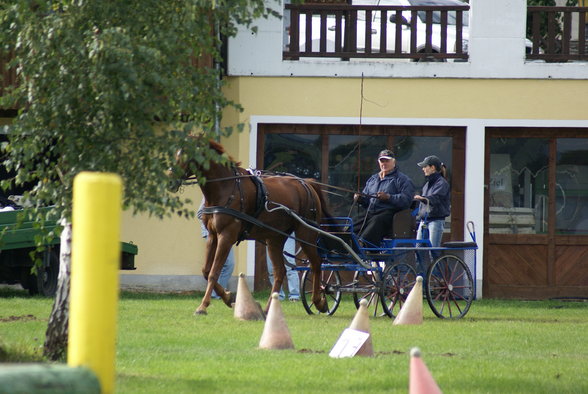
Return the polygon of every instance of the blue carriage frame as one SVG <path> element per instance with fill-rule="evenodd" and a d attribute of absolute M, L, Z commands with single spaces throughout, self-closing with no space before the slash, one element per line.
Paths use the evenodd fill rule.
<path fill-rule="evenodd" d="M 386 316 L 393 318 L 398 314 L 415 283 L 417 276 L 423 277 L 423 293 L 433 313 L 439 318 L 458 319 L 466 315 L 476 295 L 476 254 L 477 246 L 473 222 L 467 222 L 467 228 L 472 241 L 448 242 L 439 247 L 432 247 L 428 240 L 417 240 L 413 238 L 385 238 L 377 249 L 362 246 L 353 226 L 353 220 L 349 217 L 337 217 L 328 219 L 321 224 L 321 235 L 318 245 L 322 260 L 321 289 L 328 302 L 328 314 L 332 315 L 338 309 L 343 293 L 352 293 L 357 308 L 361 299 L 366 299 L 375 316 Z M 319 313 L 312 304 L 311 274 L 308 266 L 298 266 L 294 269 L 302 272 L 301 285 L 301 301 L 308 314 Z"/>

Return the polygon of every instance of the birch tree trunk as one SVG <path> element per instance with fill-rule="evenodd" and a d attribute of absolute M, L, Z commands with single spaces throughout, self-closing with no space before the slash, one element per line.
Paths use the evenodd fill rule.
<path fill-rule="evenodd" d="M 60 256 L 60 266 L 58 278 L 58 286 L 54 303 L 49 319 L 43 351 L 44 356 L 53 361 L 65 359 L 67 348 L 68 338 L 69 304 L 71 261 L 71 241 L 72 227 L 70 222 L 62 221 L 63 230 L 60 237 L 61 241 Z"/>

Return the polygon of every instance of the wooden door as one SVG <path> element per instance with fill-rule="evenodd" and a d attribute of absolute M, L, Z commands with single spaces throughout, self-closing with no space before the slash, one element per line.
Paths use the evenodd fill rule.
<path fill-rule="evenodd" d="M 588 172 L 588 129 L 535 129 L 489 128 L 486 134 L 485 182 L 486 186 L 484 240 L 484 297 L 536 299 L 588 296 L 588 208 L 588 176 L 584 176 L 584 172 Z"/>

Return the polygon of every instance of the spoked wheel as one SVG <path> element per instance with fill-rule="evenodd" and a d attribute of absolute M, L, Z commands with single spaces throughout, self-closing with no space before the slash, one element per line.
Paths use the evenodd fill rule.
<path fill-rule="evenodd" d="M 383 310 L 390 318 L 395 318 L 405 302 L 416 281 L 416 272 L 411 265 L 404 263 L 398 263 L 396 264 L 387 266 L 383 274 L 383 296 L 381 299 Z"/>
<path fill-rule="evenodd" d="M 434 264 L 430 266 L 427 273 L 426 290 L 426 294 L 427 300 L 433 312 L 440 318 L 458 319 L 466 315 L 473 301 L 474 293 L 474 285 L 471 272 L 465 263 L 459 258 L 453 255 L 445 255 L 436 260 Z"/>
<path fill-rule="evenodd" d="M 377 271 L 356 271 L 354 275 L 353 286 L 359 290 L 353 293 L 353 297 L 356 308 L 359 308 L 361 299 L 366 299 L 367 303 L 367 309 L 373 308 L 373 316 L 379 316 L 386 312 L 379 310 L 380 302 L 382 295 L 381 277 L 382 273 Z"/>
<path fill-rule="evenodd" d="M 338 307 L 341 301 L 342 294 L 340 290 L 341 282 L 339 271 L 321 271 L 321 277 L 320 290 L 326 301 L 328 309 L 327 314 L 330 315 L 334 314 Z M 305 309 L 308 314 L 320 314 L 312 301 L 313 296 L 312 277 L 312 271 L 304 271 L 301 279 L 302 283 L 301 301 Z"/>

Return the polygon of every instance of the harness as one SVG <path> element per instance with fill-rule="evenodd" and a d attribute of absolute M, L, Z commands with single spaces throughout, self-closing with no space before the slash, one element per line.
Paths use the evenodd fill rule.
<path fill-rule="evenodd" d="M 205 207 L 201 210 L 204 214 L 225 213 L 235 216 L 243 220 L 244 224 L 241 231 L 238 236 L 237 245 L 242 241 L 247 239 L 252 228 L 255 223 L 251 220 L 244 219 L 241 215 L 245 216 L 256 220 L 264 209 L 268 198 L 268 192 L 263 181 L 256 171 L 247 168 L 248 175 L 240 172 L 238 167 L 232 166 L 234 175 L 226 178 L 219 178 L 208 181 L 235 180 L 232 192 L 224 206 L 217 206 Z M 255 187 L 255 194 L 254 211 L 253 215 L 247 215 L 243 212 L 245 208 L 244 194 L 241 187 L 241 181 L 244 177 L 251 180 Z M 235 199 L 237 192 L 239 196 L 239 211 L 229 208 Z M 238 212 L 242 215 L 234 214 Z"/>
<path fill-rule="evenodd" d="M 256 189 L 255 210 L 252 216 L 256 220 L 263 210 L 268 200 L 268 196 L 269 194 L 261 177 L 257 176 L 251 168 L 246 170 L 253 176 L 249 177 L 254 184 Z M 246 221 L 242 231 L 238 236 L 237 245 L 248 237 L 249 233 L 253 226 L 253 223 L 250 221 Z M 244 208 L 243 205 L 243 194 L 240 190 L 241 200 L 241 212 Z M 239 183 L 239 179 L 235 181 Z"/>
<path fill-rule="evenodd" d="M 271 230 L 285 236 L 289 237 L 293 230 L 292 228 L 285 232 L 276 229 L 258 220 L 259 215 L 265 210 L 270 213 L 277 210 L 285 210 L 290 215 L 294 214 L 290 209 L 269 199 L 269 193 L 262 178 L 265 175 L 259 170 L 247 169 L 247 174 L 241 173 L 237 167 L 233 166 L 234 176 L 223 178 L 214 179 L 209 181 L 217 181 L 235 179 L 233 191 L 224 206 L 218 206 L 204 207 L 201 211 L 205 214 L 224 213 L 239 218 L 244 222 L 242 229 L 238 236 L 237 245 L 242 241 L 248 239 L 251 229 L 255 226 Z M 244 213 L 245 204 L 244 199 L 244 194 L 241 188 L 241 178 L 249 178 L 255 186 L 255 194 L 254 213 L 251 215 Z M 298 180 L 305 190 L 307 195 L 307 199 L 310 203 L 309 210 L 311 214 L 315 219 L 314 221 L 304 218 L 304 222 L 314 227 L 320 227 L 316 221 L 318 212 L 315 200 L 312 197 L 310 187 L 303 179 L 290 174 L 283 173 L 284 176 L 290 176 Z M 236 193 L 239 193 L 240 203 L 240 209 L 236 210 L 229 207 L 236 197 Z M 276 205 L 273 208 L 270 204 Z"/>
<path fill-rule="evenodd" d="M 247 239 L 249 232 L 254 225 L 274 232 L 287 237 L 291 238 L 292 229 L 288 229 L 286 232 L 277 229 L 261 221 L 257 218 L 264 208 L 269 212 L 281 210 L 306 227 L 311 227 L 320 234 L 337 242 L 349 253 L 352 259 L 365 268 L 372 268 L 369 264 L 363 261 L 361 257 L 345 242 L 340 238 L 321 229 L 319 223 L 306 218 L 302 218 L 289 208 L 281 204 L 268 199 L 269 194 L 261 178 L 263 174 L 259 171 L 248 170 L 249 174 L 242 174 L 235 168 L 235 177 L 221 178 L 224 180 L 235 179 L 235 189 L 239 189 L 241 203 L 240 210 L 236 210 L 228 207 L 228 203 L 224 206 L 211 206 L 202 208 L 202 213 L 210 215 L 218 213 L 232 216 L 244 221 L 243 231 L 239 235 L 237 245 L 243 240 Z M 239 179 L 245 177 L 250 177 L 256 186 L 256 195 L 255 212 L 253 216 L 243 212 L 243 193 L 241 192 Z M 311 212 L 315 212 L 315 221 L 318 213 L 315 200 L 311 198 L 311 193 L 310 186 L 301 178 L 294 176 L 301 183 L 306 191 L 311 205 L 309 208 Z M 298 238 L 294 238 L 300 243 L 314 247 L 318 246 Z M 234 193 L 229 197 L 230 203 L 234 198 Z M 270 202 L 274 207 L 269 206 Z M 214 181 L 221 180 L 216 178 Z"/>

